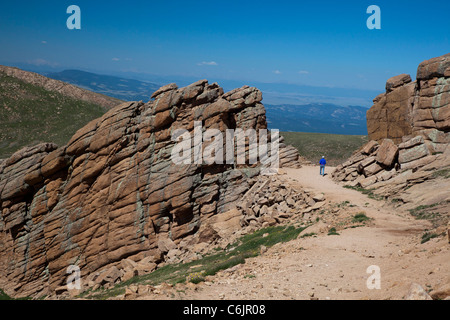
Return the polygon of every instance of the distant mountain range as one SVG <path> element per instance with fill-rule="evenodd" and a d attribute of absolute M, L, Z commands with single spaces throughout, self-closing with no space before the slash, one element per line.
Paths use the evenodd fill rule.
<path fill-rule="evenodd" d="M 340 106 L 332 104 L 320 103 L 315 103 L 304 105 L 276 105 L 264 104 L 266 109 L 266 115 L 269 128 L 276 128 L 281 131 L 308 132 L 336 134 L 359 135 L 367 135 L 366 113 L 369 108 L 358 106 Z"/>
<path fill-rule="evenodd" d="M 337 103 L 361 102 L 373 92 L 367 91 L 331 88 L 323 88 L 283 84 L 251 83 L 250 85 L 258 87 L 263 93 L 263 102 L 266 108 L 269 127 L 279 129 L 283 131 L 312 132 L 340 134 L 367 135 L 366 118 L 367 107 L 359 106 L 342 106 Z M 180 78 L 181 79 L 155 78 L 158 82 L 154 82 L 124 78 L 116 76 L 104 75 L 77 70 L 66 70 L 61 72 L 43 73 L 48 77 L 66 82 L 92 91 L 127 101 L 142 101 L 147 102 L 153 92 L 163 85 L 175 81 L 180 87 L 189 84 L 192 79 Z M 237 81 L 230 81 L 218 82 L 227 91 L 243 85 Z M 281 102 L 286 100 L 288 104 Z M 322 100 L 327 102 L 316 102 Z M 331 101 L 336 103 L 327 103 Z"/>

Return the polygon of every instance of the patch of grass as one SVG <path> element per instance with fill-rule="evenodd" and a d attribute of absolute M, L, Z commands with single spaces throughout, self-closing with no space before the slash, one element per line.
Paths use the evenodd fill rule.
<path fill-rule="evenodd" d="M 313 232 L 311 233 L 307 233 L 302 235 L 301 238 L 304 238 L 314 236 L 317 234 Z"/>
<path fill-rule="evenodd" d="M 338 209 L 339 208 L 347 206 L 350 202 L 347 200 L 342 202 L 338 204 L 337 205 Z"/>
<path fill-rule="evenodd" d="M 31 300 L 31 298 L 29 297 L 13 298 L 8 295 L 1 289 L 0 290 L 0 301 L 3 300 Z"/>
<path fill-rule="evenodd" d="M 421 205 L 409 210 L 410 214 L 419 220 L 427 220 L 432 223 L 435 228 L 446 221 L 446 215 L 439 212 L 446 209 L 440 208 L 442 209 L 436 208 L 449 202 L 440 202 L 429 205 Z"/>
<path fill-rule="evenodd" d="M 374 189 L 366 189 L 361 187 L 345 185 L 344 188 L 355 190 L 367 195 L 370 199 L 377 200 L 379 201 L 384 199 L 383 197 L 378 195 L 374 194 Z"/>
<path fill-rule="evenodd" d="M 359 223 L 367 221 L 368 221 L 372 218 L 367 217 L 365 213 L 357 213 L 354 217 L 353 215 L 352 222 L 355 223 Z"/>
<path fill-rule="evenodd" d="M 431 239 L 434 238 L 438 237 L 439 236 L 435 233 L 426 232 L 422 235 L 421 244 L 425 243 Z"/>
<path fill-rule="evenodd" d="M 330 228 L 328 234 L 329 235 L 340 235 L 336 230 L 336 228 L 332 227 L 334 228 Z"/>
<path fill-rule="evenodd" d="M 219 259 L 206 266 L 205 276 L 211 275 L 213 275 L 222 270 L 225 270 L 232 267 L 236 265 L 245 263 L 245 259 L 251 257 L 259 255 L 255 252 L 248 252 L 234 256 L 222 257 L 224 258 L 223 260 Z"/>
<path fill-rule="evenodd" d="M 368 137 L 360 135 L 346 135 L 330 134 L 316 133 L 294 132 L 280 132 L 280 135 L 285 138 L 285 143 L 293 146 L 298 149 L 299 153 L 314 164 L 317 164 L 323 155 L 325 155 L 327 160 L 327 165 L 335 166 L 347 160 L 351 156 L 353 152 L 361 147 L 368 142 Z"/>
<path fill-rule="evenodd" d="M 169 264 L 157 269 L 151 273 L 146 275 L 134 277 L 127 281 L 123 282 L 108 290 L 99 289 L 95 292 L 86 292 L 81 295 L 82 297 L 102 300 L 111 297 L 123 294 L 125 291 L 125 287 L 135 283 L 157 285 L 164 282 L 174 284 L 188 281 L 196 283 L 203 281 L 205 276 L 213 275 L 222 270 L 230 268 L 236 265 L 245 263 L 245 259 L 259 255 L 261 246 L 270 247 L 278 243 L 290 241 L 297 238 L 298 234 L 307 227 L 296 227 L 292 226 L 274 226 L 261 229 L 251 234 L 245 235 L 225 249 L 202 258 L 188 263 Z"/>
<path fill-rule="evenodd" d="M 423 220 L 429 220 L 435 218 L 435 217 L 434 213 L 429 210 L 430 209 L 435 207 L 440 204 L 438 203 L 433 203 L 435 204 L 427 205 L 421 205 L 413 209 L 411 209 L 409 210 L 410 214 L 414 216 L 416 219 Z"/>
<path fill-rule="evenodd" d="M 441 177 L 445 179 L 446 179 L 450 178 L 450 168 L 445 168 L 447 169 L 444 169 L 436 171 L 432 174 L 432 178 L 437 178 Z"/>
<path fill-rule="evenodd" d="M 5 293 L 1 288 L 0 290 L 0 300 L 12 300 L 12 298 Z"/>
<path fill-rule="evenodd" d="M 307 227 L 297 227 L 290 225 L 292 226 L 276 226 L 264 228 L 257 231 L 251 234 L 243 236 L 239 242 L 239 244 L 235 250 L 240 254 L 253 253 L 253 252 L 258 253 L 261 245 L 268 247 L 270 247 L 277 243 L 286 242 L 295 239 L 301 231 L 302 231 Z M 264 233 L 268 233 L 268 235 L 264 237 Z"/>
<path fill-rule="evenodd" d="M 350 207 L 356 207 L 356 205 L 351 203 L 349 203 L 351 202 L 347 200 L 345 201 L 344 201 L 340 203 L 337 204 L 338 209 L 339 208 L 343 207 L 342 208 L 347 206 Z"/>
<path fill-rule="evenodd" d="M 366 227 L 365 226 L 364 224 L 359 224 L 361 225 L 354 225 L 347 227 L 346 226 L 346 230 L 348 228 Z"/>

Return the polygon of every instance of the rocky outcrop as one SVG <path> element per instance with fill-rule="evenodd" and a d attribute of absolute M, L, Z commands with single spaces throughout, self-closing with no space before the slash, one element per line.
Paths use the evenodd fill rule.
<path fill-rule="evenodd" d="M 417 71 L 417 81 L 411 82 L 410 76 L 404 74 L 389 79 L 386 84 L 386 93 L 380 95 L 374 99 L 374 105 L 367 113 L 367 120 L 370 142 L 357 151 L 345 162 L 337 167 L 332 174 L 334 179 L 350 186 L 371 189 L 373 194 L 405 203 L 413 202 L 415 206 L 421 205 L 446 206 L 450 203 L 447 174 L 450 168 L 450 54 L 421 62 Z M 441 179 L 438 183 L 434 179 Z"/>
<path fill-rule="evenodd" d="M 11 296 L 39 296 L 51 293 L 65 285 L 68 267 L 73 264 L 80 268 L 83 278 L 97 284 L 115 280 L 125 275 L 115 272 L 126 258 L 137 263 L 145 259 L 156 265 L 176 255 L 175 251 L 189 243 L 189 236 L 197 238 L 201 226 L 207 225 L 209 220 L 236 207 L 236 202 L 252 187 L 264 166 L 261 162 L 250 164 L 208 163 L 204 161 L 175 164 L 171 156 L 178 141 L 172 137 L 176 129 L 183 129 L 186 134 L 194 136 L 196 122 L 201 124 L 201 130 L 215 129 L 223 133 L 227 129 L 267 129 L 261 91 L 247 86 L 226 93 L 216 84 L 202 80 L 180 89 L 174 84 L 164 86 L 154 93 L 149 103 L 129 102 L 121 104 L 79 130 L 65 146 L 46 144 L 25 148 L 0 163 L 0 287 Z M 299 166 L 299 154 L 280 142 L 279 162 L 285 166 Z M 188 149 L 205 151 L 210 144 L 199 145 L 195 139 L 188 144 Z M 131 267 L 125 269 L 128 277 L 136 271 Z M 100 278 L 102 270 L 112 270 Z M 224 151 L 227 147 L 221 144 L 218 152 Z M 245 151 L 248 158 L 248 146 Z"/>
<path fill-rule="evenodd" d="M 436 129 L 445 132 L 450 131 L 450 53 L 423 62 L 418 66 L 416 81 L 412 82 L 409 75 L 404 74 L 390 78 L 386 84 L 386 92 L 374 98 L 374 104 L 367 112 L 367 123 L 369 139 L 379 141 L 386 138 L 391 139 L 396 143 L 400 143 L 403 137 L 409 135 L 417 135 L 424 130 Z"/>

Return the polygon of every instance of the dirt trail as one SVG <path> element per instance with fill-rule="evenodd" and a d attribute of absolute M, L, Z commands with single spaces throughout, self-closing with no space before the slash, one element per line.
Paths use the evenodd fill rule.
<path fill-rule="evenodd" d="M 167 298 L 178 299 L 359 299 L 402 299 L 407 293 L 412 282 L 416 282 L 428 291 L 435 290 L 450 282 L 450 247 L 444 237 L 434 239 L 420 245 L 420 238 L 429 225 L 427 221 L 417 220 L 410 216 L 408 212 L 400 212 L 385 202 L 372 199 L 357 191 L 344 188 L 332 181 L 330 173 L 334 168 L 327 167 L 328 176 L 319 176 L 319 168 L 315 166 L 305 166 L 299 169 L 284 169 L 287 174 L 281 177 L 293 181 L 297 181 L 302 187 L 325 195 L 325 201 L 338 204 L 347 201 L 349 210 L 363 212 L 373 220 L 366 226 L 339 230 L 339 235 L 327 235 L 327 231 L 315 237 L 300 238 L 286 243 L 274 245 L 259 257 L 247 259 L 246 263 L 221 272 L 197 285 L 189 284 Z M 380 268 L 380 289 L 369 289 L 366 283 L 371 274 L 367 273 L 367 268 L 374 265 Z M 333 220 L 324 215 L 325 224 Z M 346 215 L 345 210 L 338 215 Z"/>

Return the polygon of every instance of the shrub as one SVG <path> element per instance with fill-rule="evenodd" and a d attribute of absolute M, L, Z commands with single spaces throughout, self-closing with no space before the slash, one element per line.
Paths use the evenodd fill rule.
<path fill-rule="evenodd" d="M 422 236 L 421 244 L 425 243 L 431 239 L 434 238 L 439 236 L 435 233 L 433 233 L 425 232 Z"/>
<path fill-rule="evenodd" d="M 353 217 L 352 222 L 358 223 L 370 220 L 371 218 L 368 217 L 364 214 L 366 213 L 359 213 L 357 214 Z"/>
<path fill-rule="evenodd" d="M 328 234 L 329 235 L 339 235 L 341 234 L 337 233 L 336 228 L 332 227 L 334 228 L 330 228 Z"/>
<path fill-rule="evenodd" d="M 205 280 L 203 276 L 203 274 L 206 272 L 202 271 L 200 272 L 191 273 L 187 276 L 186 281 L 189 282 L 196 284 L 197 284 Z"/>
<path fill-rule="evenodd" d="M 303 238 L 310 237 L 316 235 L 316 233 L 307 233 L 305 234 L 304 234 L 300 237 Z"/>

